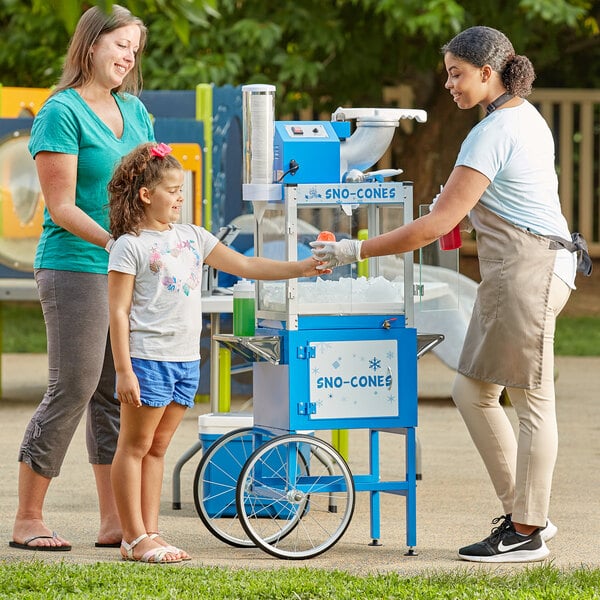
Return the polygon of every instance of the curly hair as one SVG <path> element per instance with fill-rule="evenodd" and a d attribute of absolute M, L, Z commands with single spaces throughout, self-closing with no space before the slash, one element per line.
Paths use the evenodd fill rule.
<path fill-rule="evenodd" d="M 482 26 L 476 26 L 467 29 L 455 36 L 452 40 L 442 47 L 442 54 L 451 53 L 459 59 L 466 61 L 477 67 L 482 67 L 487 64 L 495 71 L 500 74 L 503 85 L 509 93 L 516 96 L 525 97 L 531 93 L 533 82 L 536 76 L 532 63 L 526 56 L 516 55 L 511 42 L 503 33 L 493 28 Z"/>
<path fill-rule="evenodd" d="M 146 187 L 152 192 L 163 179 L 165 172 L 171 169 L 182 169 L 181 164 L 170 154 L 163 157 L 153 155 L 151 149 L 158 145 L 152 142 L 141 144 L 121 159 L 108 185 L 110 229 L 112 235 L 115 239 L 127 233 L 139 234 L 140 224 L 145 217 L 144 205 L 139 196 L 140 189 Z"/>

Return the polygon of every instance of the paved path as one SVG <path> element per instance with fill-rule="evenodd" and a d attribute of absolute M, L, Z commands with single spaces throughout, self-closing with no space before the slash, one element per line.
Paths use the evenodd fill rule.
<path fill-rule="evenodd" d="M 384 494 L 382 501 L 383 547 L 369 547 L 367 493 L 357 493 L 357 509 L 349 528 L 337 545 L 319 557 L 304 561 L 281 561 L 257 549 L 236 549 L 219 542 L 203 526 L 193 506 L 193 478 L 199 457 L 194 457 L 181 471 L 182 511 L 171 510 L 172 467 L 181 455 L 198 439 L 197 416 L 209 408 L 203 404 L 189 411 L 168 453 L 162 501 L 161 528 L 173 542 L 187 550 L 196 559 L 187 565 L 236 566 L 248 568 L 288 568 L 303 565 L 318 568 L 339 569 L 361 574 L 392 571 L 408 574 L 481 568 L 503 573 L 526 567 L 522 565 L 475 565 L 457 560 L 457 547 L 481 539 L 489 532 L 491 519 L 502 511 L 457 411 L 448 399 L 453 374 L 431 355 L 419 360 L 419 437 L 422 448 L 423 480 L 418 484 L 417 557 L 405 557 L 404 498 Z M 61 476 L 50 487 L 45 518 L 48 524 L 70 539 L 74 547 L 69 553 L 39 553 L 14 550 L 8 547 L 16 503 L 17 451 L 24 428 L 45 384 L 45 356 L 4 355 L 3 374 L 4 399 L 0 404 L 0 560 L 35 560 L 86 563 L 118 560 L 118 550 L 95 549 L 97 511 L 92 474 L 86 460 L 83 425 L 78 431 L 66 459 Z M 548 545 L 552 551 L 549 560 L 559 568 L 573 568 L 585 565 L 600 569 L 600 521 L 598 517 L 600 489 L 600 358 L 558 358 L 557 402 L 560 430 L 560 445 L 550 517 L 559 528 L 559 535 Z M 349 467 L 358 474 L 366 463 L 364 432 L 351 431 Z M 395 467 L 393 442 L 386 445 L 382 470 Z"/>

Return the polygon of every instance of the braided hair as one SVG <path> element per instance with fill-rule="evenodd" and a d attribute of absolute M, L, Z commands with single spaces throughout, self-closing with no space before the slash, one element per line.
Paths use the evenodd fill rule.
<path fill-rule="evenodd" d="M 503 84 L 507 91 L 514 96 L 525 97 L 531 93 L 533 82 L 536 76 L 532 63 L 526 56 L 516 55 L 511 42 L 501 31 L 485 26 L 474 26 L 463 31 L 442 47 L 442 54 L 451 53 L 459 59 L 468 62 L 477 67 L 482 67 L 487 64 L 495 71 L 499 73 Z"/>
<path fill-rule="evenodd" d="M 115 239 L 127 233 L 139 234 L 140 224 L 145 217 L 144 205 L 139 195 L 140 188 L 148 188 L 151 192 L 161 183 L 166 171 L 173 169 L 182 169 L 181 164 L 172 155 L 158 156 L 152 153 L 152 149 L 159 146 L 153 142 L 139 145 L 132 151 L 121 159 L 108 185 L 110 229 L 112 235 Z"/>

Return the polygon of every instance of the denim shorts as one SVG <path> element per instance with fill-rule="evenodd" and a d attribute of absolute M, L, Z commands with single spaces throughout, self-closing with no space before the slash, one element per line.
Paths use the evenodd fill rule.
<path fill-rule="evenodd" d="M 139 382 L 141 399 L 142 404 L 151 407 L 163 407 L 173 402 L 189 408 L 194 406 L 194 399 L 199 385 L 200 361 L 170 362 L 131 358 L 131 364 Z"/>

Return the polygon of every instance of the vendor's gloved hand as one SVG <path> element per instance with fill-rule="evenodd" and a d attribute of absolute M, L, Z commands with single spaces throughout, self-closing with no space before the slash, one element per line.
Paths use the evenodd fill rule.
<path fill-rule="evenodd" d="M 359 261 L 361 260 L 360 252 L 362 243 L 362 240 L 344 239 L 338 242 L 315 241 L 310 243 L 313 255 L 321 264 L 316 268 L 319 270 L 325 270 Z"/>

